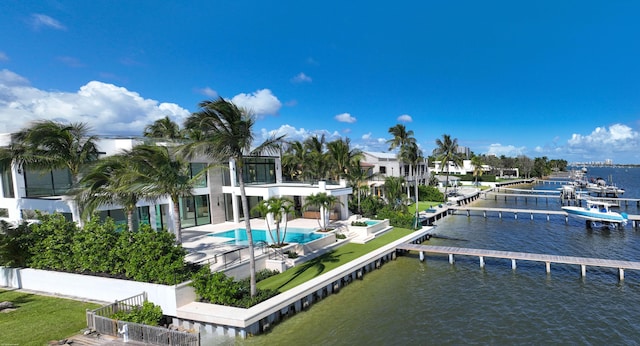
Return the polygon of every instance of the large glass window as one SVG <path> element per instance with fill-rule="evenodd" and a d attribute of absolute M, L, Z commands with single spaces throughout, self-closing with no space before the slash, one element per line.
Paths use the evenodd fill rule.
<path fill-rule="evenodd" d="M 145 224 L 150 225 L 150 210 L 149 206 L 143 206 L 137 208 L 137 214 L 139 222 L 139 225 Z"/>
<path fill-rule="evenodd" d="M 275 158 L 270 158 L 256 157 L 258 158 L 249 157 L 244 159 L 244 169 L 243 173 L 244 182 L 248 184 L 268 184 L 276 182 L 275 171 Z"/>
<path fill-rule="evenodd" d="M 3 197 L 6 198 L 15 198 L 15 195 L 13 187 L 13 178 L 11 169 L 8 167 L 2 171 L 0 179 L 2 180 L 2 187 Z"/>
<path fill-rule="evenodd" d="M 65 195 L 72 186 L 72 181 L 70 171 L 66 169 L 43 171 L 31 169 L 25 169 L 24 172 L 25 177 L 26 193 L 26 197 L 40 197 Z"/>
<path fill-rule="evenodd" d="M 192 178 L 198 174 L 199 173 L 205 170 L 206 164 L 204 163 L 190 163 L 190 167 L 191 175 Z M 197 181 L 195 181 L 194 187 L 198 188 L 207 187 L 207 174 L 203 173 Z"/>
<path fill-rule="evenodd" d="M 156 229 L 159 230 L 166 229 L 166 224 L 169 219 L 168 214 L 169 216 L 169 205 L 167 204 L 160 204 L 155 206 L 156 222 Z"/>
<path fill-rule="evenodd" d="M 128 230 L 128 224 L 127 217 L 125 213 L 122 209 L 112 209 L 110 210 L 104 210 L 99 212 L 100 220 L 104 221 L 106 218 L 110 218 L 114 221 L 117 226 L 117 230 Z"/>
<path fill-rule="evenodd" d="M 230 194 L 224 194 L 225 215 L 226 221 L 233 221 L 233 216 L 232 195 Z M 249 210 L 250 210 L 260 203 L 263 199 L 262 197 L 254 196 L 246 196 L 249 203 Z M 239 220 L 244 220 L 244 217 L 242 205 L 241 196 L 237 196 L 238 209 L 239 215 Z"/>
<path fill-rule="evenodd" d="M 180 200 L 180 215 L 182 226 L 183 228 L 212 223 L 210 218 L 209 195 L 199 195 L 197 196 L 182 197 Z"/>

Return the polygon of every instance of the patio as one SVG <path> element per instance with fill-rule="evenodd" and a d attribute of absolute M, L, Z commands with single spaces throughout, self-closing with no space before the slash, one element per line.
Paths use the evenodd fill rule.
<path fill-rule="evenodd" d="M 225 223 L 204 225 L 183 229 L 182 233 L 183 241 L 182 246 L 188 253 L 184 260 L 194 263 L 207 263 L 211 266 L 212 270 L 217 270 L 233 264 L 235 262 L 239 263 L 244 258 L 248 258 L 248 253 L 247 246 L 242 245 L 230 244 L 228 238 L 223 238 L 211 236 L 209 234 L 241 228 L 245 228 L 245 222 L 236 223 L 230 222 Z M 287 228 L 319 229 L 318 222 L 316 219 L 299 218 L 288 221 Z M 265 219 L 254 218 L 250 220 L 252 229 L 266 229 Z M 267 254 L 269 247 L 259 246 L 255 246 L 254 249 L 256 258 Z"/>

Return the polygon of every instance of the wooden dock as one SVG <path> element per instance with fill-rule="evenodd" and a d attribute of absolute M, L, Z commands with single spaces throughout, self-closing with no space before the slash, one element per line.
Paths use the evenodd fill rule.
<path fill-rule="evenodd" d="M 456 211 L 465 211 L 467 214 L 467 216 L 471 216 L 471 211 L 477 211 L 483 213 L 483 217 L 487 218 L 487 213 L 490 212 L 497 213 L 500 219 L 503 213 L 509 213 L 513 214 L 515 219 L 517 219 L 519 214 L 529 214 L 532 221 L 535 214 L 540 214 L 545 215 L 548 222 L 551 215 L 560 215 L 565 217 L 565 222 L 568 222 L 568 215 L 565 211 L 557 210 L 548 210 L 526 209 L 504 208 L 473 207 L 463 206 L 452 206 L 448 208 L 455 210 Z"/>
<path fill-rule="evenodd" d="M 422 245 L 409 243 L 397 245 L 397 250 L 415 251 L 420 253 L 420 259 L 423 260 L 425 253 L 439 254 L 444 254 L 448 255 L 450 264 L 454 264 L 454 255 L 474 256 L 479 258 L 480 267 L 483 268 L 485 264 L 484 258 L 498 258 L 511 260 L 513 270 L 516 270 L 516 261 L 521 260 L 545 263 L 546 272 L 550 273 L 551 263 L 560 264 L 579 265 L 581 269 L 580 273 L 582 277 L 586 277 L 586 267 L 589 266 L 618 269 L 618 278 L 624 281 L 624 270 L 628 269 L 633 270 L 640 270 L 640 262 L 605 259 L 552 255 L 492 250 L 465 248 L 441 246 Z"/>

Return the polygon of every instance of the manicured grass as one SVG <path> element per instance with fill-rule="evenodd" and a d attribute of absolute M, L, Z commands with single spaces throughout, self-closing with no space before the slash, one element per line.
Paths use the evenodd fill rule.
<path fill-rule="evenodd" d="M 77 333 L 86 326 L 85 309 L 96 309 L 99 305 L 66 299 L 43 296 L 16 291 L 0 290 L 0 302 L 11 301 L 18 309 L 8 312 L 0 312 L 0 345 L 46 345 L 49 341 L 67 338 Z"/>
<path fill-rule="evenodd" d="M 394 229 L 364 244 L 359 244 L 349 243 L 307 262 L 303 263 L 284 272 L 261 281 L 256 285 L 261 289 L 274 289 L 283 292 L 325 273 L 346 263 L 407 235 L 413 231 L 402 228 L 394 228 Z"/>
<path fill-rule="evenodd" d="M 418 204 L 418 209 L 420 212 L 430 208 L 433 207 L 437 206 L 441 204 L 444 205 L 445 202 L 429 201 L 419 201 Z M 409 210 L 415 212 L 415 208 L 412 204 L 412 206 L 409 206 Z"/>

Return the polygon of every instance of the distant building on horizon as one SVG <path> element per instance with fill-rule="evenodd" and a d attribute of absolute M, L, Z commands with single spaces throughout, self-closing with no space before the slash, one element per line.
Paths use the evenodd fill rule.
<path fill-rule="evenodd" d="M 470 151 L 469 147 L 463 146 L 458 146 L 457 149 L 457 153 L 462 155 L 464 159 L 470 159 L 471 152 Z"/>

